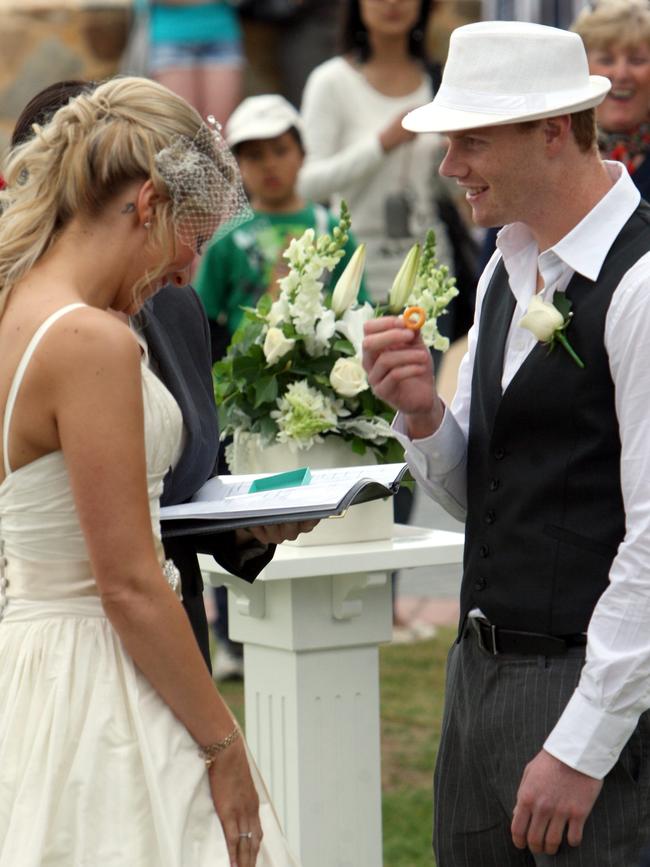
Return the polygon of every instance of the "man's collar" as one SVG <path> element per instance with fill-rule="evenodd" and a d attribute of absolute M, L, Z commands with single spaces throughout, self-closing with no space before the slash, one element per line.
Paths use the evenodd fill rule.
<path fill-rule="evenodd" d="M 640 194 L 622 163 L 606 161 L 605 166 L 613 182 L 612 186 L 587 215 L 566 235 L 550 248 L 539 255 L 539 267 L 541 272 L 551 270 L 561 262 L 573 270 L 593 281 L 597 279 L 605 259 L 614 241 L 640 201 Z M 503 256 L 504 262 L 509 273 L 520 257 L 529 257 L 531 245 L 537 244 L 527 225 L 523 223 L 515 223 L 502 228 L 497 237 L 497 245 Z"/>

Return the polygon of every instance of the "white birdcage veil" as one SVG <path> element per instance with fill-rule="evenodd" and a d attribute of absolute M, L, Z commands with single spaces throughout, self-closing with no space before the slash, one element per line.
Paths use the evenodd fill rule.
<path fill-rule="evenodd" d="M 176 136 L 169 145 L 155 155 L 155 167 L 167 187 L 172 205 L 172 220 L 179 240 L 200 252 L 200 248 L 215 236 L 220 237 L 253 216 L 245 191 L 237 163 L 220 132 L 220 125 L 210 115 L 192 139 L 182 135 Z"/>

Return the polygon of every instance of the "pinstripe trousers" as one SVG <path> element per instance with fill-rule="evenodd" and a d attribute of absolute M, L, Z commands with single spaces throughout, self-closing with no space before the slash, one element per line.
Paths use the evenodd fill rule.
<path fill-rule="evenodd" d="M 590 817 L 586 821 L 582 845 L 573 849 L 564 842 L 555 856 L 537 855 L 516 849 L 510 837 L 510 824 L 520 782 L 526 764 L 538 753 L 576 687 L 584 661 L 584 648 L 572 648 L 562 657 L 493 656 L 481 649 L 470 627 L 459 643 L 453 645 L 448 656 L 445 708 L 440 746 L 434 780 L 434 846 L 438 867 L 637 867 L 640 848 L 650 840 L 650 713 L 644 714 L 614 769 L 608 774 Z"/>

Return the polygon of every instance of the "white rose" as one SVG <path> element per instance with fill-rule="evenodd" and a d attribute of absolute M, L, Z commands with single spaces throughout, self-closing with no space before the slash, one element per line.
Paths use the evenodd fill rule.
<path fill-rule="evenodd" d="M 263 351 L 268 365 L 270 366 L 274 364 L 288 352 L 292 349 L 296 341 L 285 337 L 281 329 L 276 327 L 270 327 L 266 335 L 263 347 Z"/>
<path fill-rule="evenodd" d="M 359 359 L 355 357 L 348 358 L 339 358 L 335 363 L 330 373 L 330 382 L 333 388 L 336 392 L 344 397 L 353 397 L 368 388 L 368 384 L 365 372 Z"/>
<path fill-rule="evenodd" d="M 555 332 L 564 325 L 564 318 L 561 312 L 551 303 L 543 301 L 538 295 L 534 295 L 530 300 L 527 311 L 520 321 L 519 326 L 528 330 L 535 336 L 538 341 L 545 343 L 551 340 Z"/>

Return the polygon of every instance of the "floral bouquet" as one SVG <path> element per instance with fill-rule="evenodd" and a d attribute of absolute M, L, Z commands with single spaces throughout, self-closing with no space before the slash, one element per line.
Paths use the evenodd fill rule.
<path fill-rule="evenodd" d="M 324 291 L 323 272 L 332 270 L 341 258 L 351 220 L 347 206 L 342 202 L 340 222 L 331 235 L 316 236 L 313 229 L 307 229 L 300 239 L 293 239 L 283 255 L 289 261 L 289 274 L 279 281 L 279 297 L 274 301 L 269 293 L 261 298 L 255 308 L 245 308 L 243 321 L 235 333 L 225 358 L 214 367 L 215 395 L 220 408 L 223 435 L 258 434 L 262 447 L 284 442 L 294 451 L 308 449 L 331 435 L 349 442 L 352 450 L 360 455 L 371 449 L 379 463 L 403 461 L 403 450 L 390 431 L 394 410 L 372 394 L 361 361 L 364 322 L 385 312 L 400 313 L 404 305 L 418 305 L 426 316 L 421 332 L 425 345 L 444 351 L 449 341 L 438 333 L 437 320 L 458 291 L 447 267 L 439 264 L 435 256 L 435 233 L 429 232 L 422 251 L 418 243 L 411 249 L 397 275 L 386 305 L 359 304 L 357 298 L 365 261 L 365 246 L 359 245 L 329 298 Z"/>

